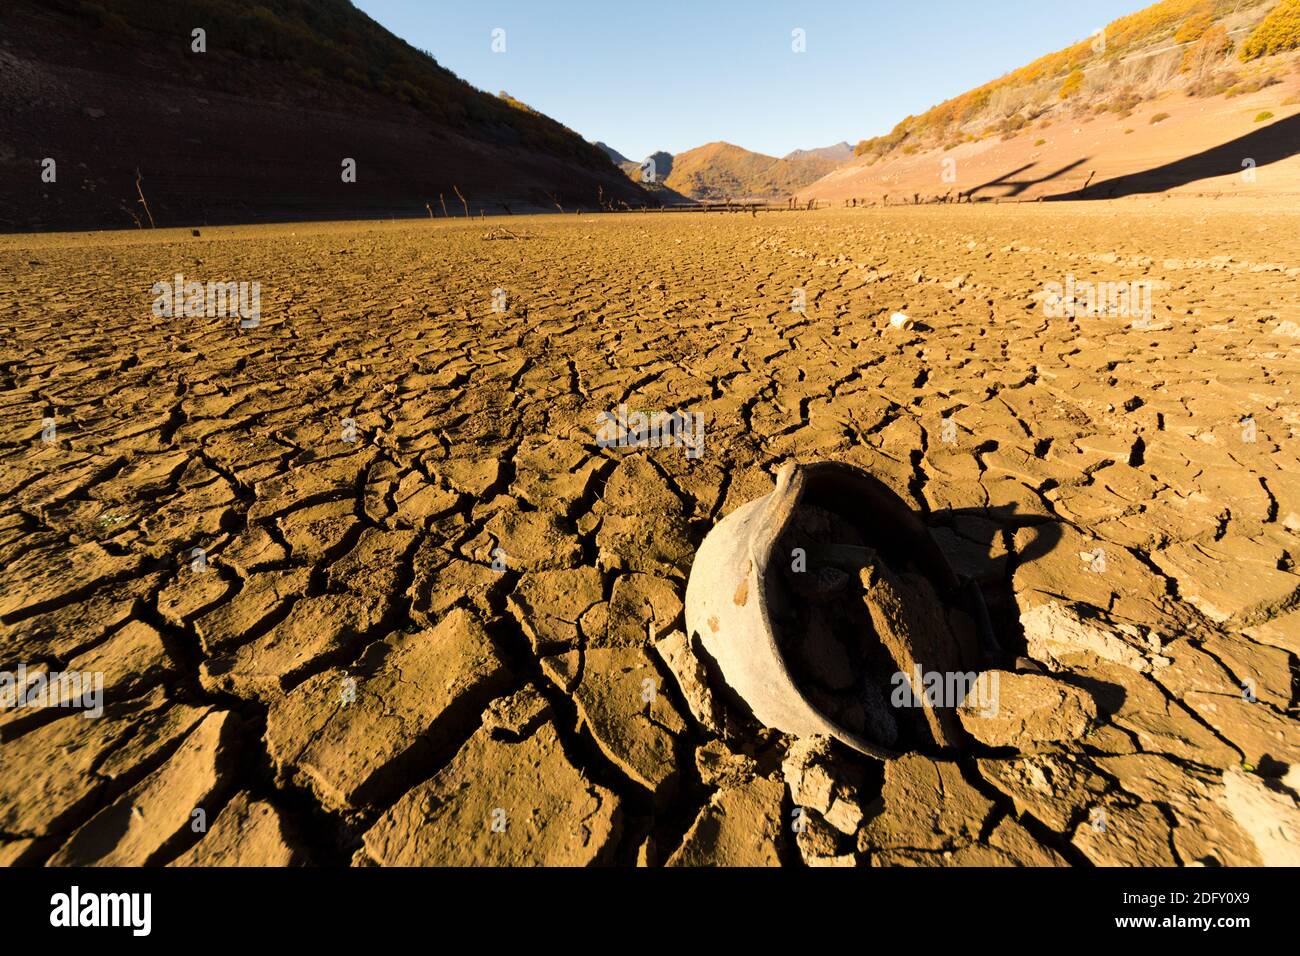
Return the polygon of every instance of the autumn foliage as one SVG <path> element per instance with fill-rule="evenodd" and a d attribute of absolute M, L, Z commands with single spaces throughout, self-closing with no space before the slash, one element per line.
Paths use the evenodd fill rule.
<path fill-rule="evenodd" d="M 859 142 L 854 151 L 860 157 L 882 157 L 898 149 L 958 141 L 965 135 L 962 126 L 988 113 L 1006 97 L 1012 100 L 1011 110 L 1018 96 L 1021 102 L 1050 94 L 1030 89 L 1048 81 L 1060 81 L 1055 88 L 1058 99 L 1068 99 L 1082 88 L 1085 71 L 1106 65 L 1139 48 L 1180 35 L 1204 44 L 1202 51 L 1214 49 L 1219 33 L 1212 34 L 1216 19 L 1250 4 L 1252 0 L 1165 0 L 1108 24 L 1100 34 L 1038 59 L 991 82 L 938 105 L 920 115 L 906 117 L 888 134 Z M 1300 0 L 1283 0 L 1281 5 L 1300 12 Z M 1003 128 L 1000 120 L 989 128 Z"/>
<path fill-rule="evenodd" d="M 1184 52 L 1180 67 L 1182 73 L 1200 73 L 1231 51 L 1232 43 L 1223 24 L 1215 24 L 1203 32 L 1195 43 L 1190 44 Z"/>
<path fill-rule="evenodd" d="M 1076 68 L 1067 75 L 1058 93 L 1058 97 L 1063 100 L 1068 98 L 1075 93 L 1082 87 L 1084 77 L 1083 73 L 1080 69 Z"/>
<path fill-rule="evenodd" d="M 1263 56 L 1284 52 L 1300 47 L 1300 0 L 1281 0 L 1250 35 L 1242 47 L 1240 56 L 1242 60 L 1247 61 Z"/>

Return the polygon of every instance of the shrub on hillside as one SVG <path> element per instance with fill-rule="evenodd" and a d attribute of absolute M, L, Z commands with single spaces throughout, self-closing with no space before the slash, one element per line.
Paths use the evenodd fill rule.
<path fill-rule="evenodd" d="M 1179 27 L 1174 36 L 1174 41 L 1178 43 L 1190 43 L 1199 39 L 1213 23 L 1213 10 L 1204 10 L 1187 18 Z"/>
<path fill-rule="evenodd" d="M 1159 112 L 1150 117 L 1149 123 L 1153 125 L 1157 124 L 1171 117 L 1169 113 L 1163 112 Z"/>
<path fill-rule="evenodd" d="M 1265 17 L 1242 45 L 1240 57 L 1244 62 L 1263 56 L 1284 52 L 1300 47 L 1300 0 L 1279 0 L 1277 6 Z"/>
<path fill-rule="evenodd" d="M 1281 82 L 1277 77 L 1270 74 L 1233 84 L 1226 92 L 1226 97 L 1231 98 L 1256 92 L 1261 89 L 1276 85 Z"/>
<path fill-rule="evenodd" d="M 1098 112 L 1110 111 L 1122 116 L 1130 114 L 1142 101 L 1142 97 L 1131 90 L 1126 88 L 1115 95 L 1111 100 L 1099 105 Z"/>
<path fill-rule="evenodd" d="M 1002 120 L 995 126 L 995 131 L 999 133 L 1003 141 L 1011 139 L 1031 123 L 1031 118 L 1023 114 L 1017 113 Z"/>
<path fill-rule="evenodd" d="M 1067 75 L 1058 93 L 1059 99 L 1065 100 L 1077 92 L 1082 86 L 1084 77 L 1083 73 L 1080 69 L 1076 68 Z"/>
<path fill-rule="evenodd" d="M 1215 24 L 1204 31 L 1197 41 L 1189 46 L 1184 52 L 1180 66 L 1180 73 L 1204 74 L 1215 63 L 1231 51 L 1232 43 L 1223 24 Z"/>
<path fill-rule="evenodd" d="M 1203 76 L 1189 84 L 1186 90 L 1187 95 L 1198 97 L 1221 95 L 1239 83 L 1239 76 L 1230 70 Z"/>

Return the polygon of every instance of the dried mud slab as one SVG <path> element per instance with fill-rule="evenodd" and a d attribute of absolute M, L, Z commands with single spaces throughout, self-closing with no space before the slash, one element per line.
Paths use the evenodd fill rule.
<path fill-rule="evenodd" d="M 607 758 L 632 780 L 661 801 L 670 795 L 678 779 L 677 740 L 687 730 L 686 725 L 667 695 L 661 691 L 662 680 L 649 655 L 639 648 L 590 648 L 583 655 L 581 677 L 572 691 L 580 720 Z"/>
<path fill-rule="evenodd" d="M 580 866 L 600 861 L 612 850 L 620 824 L 619 799 L 587 778 L 567 760 L 552 722 L 541 721 L 521 739 L 500 739 L 487 725 L 481 728 L 438 775 L 409 791 L 365 833 L 365 852 L 372 861 L 389 866 L 441 865 Z"/>
<path fill-rule="evenodd" d="M 157 693 L 107 708 L 103 719 L 86 719 L 75 712 L 30 731 L 16 739 L 3 744 L 6 759 L 24 772 L 0 775 L 0 829 L 9 834 L 35 837 L 58 834 L 85 819 L 99 798 L 154 766 L 209 714 L 207 708 L 172 705 Z"/>
<path fill-rule="evenodd" d="M 268 711 L 266 739 L 269 753 L 279 772 L 311 788 L 325 806 L 338 810 L 363 807 L 400 794 L 418 766 L 429 765 L 460 727 L 480 712 L 489 699 L 509 682 L 509 670 L 496 652 L 492 641 L 472 612 L 456 608 L 436 628 L 411 634 L 395 634 L 372 645 L 350 670 L 328 670 L 307 680 L 273 703 Z"/>
<path fill-rule="evenodd" d="M 1084 690 L 1043 675 L 991 670 L 982 673 L 990 688 L 996 688 L 996 707 L 969 698 L 956 709 L 962 727 L 975 739 L 988 747 L 1011 747 L 1025 754 L 1051 747 L 1056 743 L 1074 741 L 1084 736 L 1097 715 L 1095 702 Z"/>
<path fill-rule="evenodd" d="M 288 839 L 285 822 L 279 810 L 271 803 L 253 798 L 245 791 L 232 797 L 196 845 L 172 861 L 168 866 L 259 867 L 280 867 L 303 863 L 303 855 Z"/>
<path fill-rule="evenodd" d="M 151 776 L 136 785 L 74 832 L 66 844 L 49 859 L 50 866 L 142 866 L 156 863 L 169 847 L 185 839 L 192 832 L 197 813 L 202 813 L 205 825 L 209 809 L 214 812 L 230 780 L 236 718 L 230 712 L 209 714 L 192 730 L 176 753 Z"/>
<path fill-rule="evenodd" d="M 879 811 L 868 820 L 859 832 L 859 848 L 865 852 L 903 851 L 942 854 L 977 842 L 994 804 L 965 781 L 957 764 L 944 761 L 937 762 L 916 753 L 887 762 L 884 786 L 879 801 Z"/>
<path fill-rule="evenodd" d="M 708 805 L 701 810 L 684 837 L 682 844 L 666 861 L 666 866 L 735 866 L 740 867 L 777 866 L 781 862 L 778 850 L 781 833 L 781 812 L 783 788 L 778 781 L 756 776 L 747 782 L 721 788 L 711 797 Z"/>

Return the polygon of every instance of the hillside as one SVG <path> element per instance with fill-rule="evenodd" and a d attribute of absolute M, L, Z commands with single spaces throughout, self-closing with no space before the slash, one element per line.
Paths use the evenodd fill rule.
<path fill-rule="evenodd" d="M 853 147 L 847 142 L 840 142 L 830 146 L 811 149 L 797 149 L 785 155 L 783 159 L 789 161 L 795 161 L 809 159 L 824 159 L 839 163 L 849 162 L 854 156 Z"/>
<path fill-rule="evenodd" d="M 715 142 L 675 155 L 673 160 L 671 172 L 664 181 L 668 187 L 694 199 L 708 201 L 782 198 L 826 175 L 838 165 L 835 161 L 818 157 L 794 160 L 781 159 L 753 152 L 725 142 Z"/>
<path fill-rule="evenodd" d="M 1300 43 L 1300 0 L 1166 0 L 1110 24 L 1099 34 L 900 122 L 890 134 L 858 143 L 854 160 L 799 192 L 800 199 L 908 202 L 937 198 L 982 200 L 1082 195 L 1105 196 L 1172 190 L 1300 192 L 1300 160 L 1296 160 Z M 1253 174 L 1242 176 L 1245 161 Z"/>
<path fill-rule="evenodd" d="M 342 0 L 265 0 L 251 9 L 230 0 L 114 0 L 110 9 L 78 0 L 8 0 L 0 9 L 0 110 L 5 130 L 0 159 L 0 228 L 71 228 L 179 225 L 247 221 L 442 214 L 442 201 L 451 215 L 561 206 L 595 208 L 599 194 L 639 206 L 647 195 L 614 168 L 600 148 L 506 94 L 495 96 L 473 88 Z M 55 182 L 40 181 L 45 158 L 55 160 Z M 356 160 L 355 182 L 343 182 L 343 160 Z M 191 29 L 202 23 L 205 49 L 196 51 Z M 136 169 L 147 206 L 138 201 Z"/>
<path fill-rule="evenodd" d="M 694 200 L 668 187 L 665 182 L 673 167 L 673 155 L 665 151 L 656 151 L 641 161 L 631 160 L 618 151 L 600 141 L 597 146 L 605 152 L 612 162 L 649 197 L 648 201 L 653 205 L 676 206 L 693 204 Z"/>
<path fill-rule="evenodd" d="M 598 141 L 593 144 L 608 156 L 611 161 L 616 165 L 620 167 L 624 167 L 630 164 L 635 166 L 634 162 L 613 148 L 602 142 Z"/>

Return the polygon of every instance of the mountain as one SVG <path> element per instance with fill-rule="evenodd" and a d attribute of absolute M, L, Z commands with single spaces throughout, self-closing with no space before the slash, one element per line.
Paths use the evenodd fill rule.
<path fill-rule="evenodd" d="M 665 183 L 672 174 L 675 162 L 675 158 L 673 154 L 661 150 L 653 153 L 640 163 L 632 163 L 637 174 L 632 177 L 639 182 L 643 182 L 649 172 L 653 171 L 653 180 L 661 184 Z M 631 170 L 628 175 L 632 175 Z"/>
<path fill-rule="evenodd" d="M 0 228 L 70 228 L 184 225 L 224 222 L 417 215 L 487 211 L 596 207 L 599 196 L 639 206 L 651 200 L 592 143 L 505 93 L 496 96 L 477 90 L 343 0 L 260 0 L 256 6 L 229 0 L 116 0 L 102 5 L 80 0 L 6 0 L 0 7 L 0 115 L 4 117 L 0 160 Z M 344 182 L 345 160 L 355 160 L 355 182 Z M 54 182 L 45 181 L 46 159 L 54 160 Z M 202 26 L 202 44 L 191 31 Z"/>
<path fill-rule="evenodd" d="M 616 150 L 601 142 L 595 143 L 622 171 L 632 181 L 648 196 L 648 201 L 653 205 L 691 205 L 693 200 L 678 193 L 665 185 L 665 180 L 672 170 L 674 156 L 664 151 L 657 151 L 640 162 L 631 160 Z"/>
<path fill-rule="evenodd" d="M 633 161 L 628 158 L 603 142 L 597 141 L 594 145 L 605 153 L 615 165 L 622 167 L 629 164 L 636 165 Z"/>
<path fill-rule="evenodd" d="M 663 181 L 668 187 L 693 199 L 709 201 L 782 198 L 826 175 L 838 165 L 834 161 L 818 157 L 795 160 L 782 159 L 753 152 L 725 142 L 714 142 L 676 155 L 672 159 L 671 171 Z"/>
<path fill-rule="evenodd" d="M 830 146 L 806 150 L 798 148 L 781 158 L 788 161 L 796 161 L 808 159 L 823 159 L 842 164 L 852 159 L 854 155 L 852 146 L 847 142 L 841 142 Z"/>
<path fill-rule="evenodd" d="M 1178 189 L 1256 194 L 1300 192 L 1300 75 L 1300 0 L 1166 0 L 1112 22 L 1097 34 L 898 123 L 890 133 L 857 143 L 854 159 L 798 192 L 798 198 L 898 203 L 940 198 L 980 201 L 1048 197 L 1118 196 Z"/>

